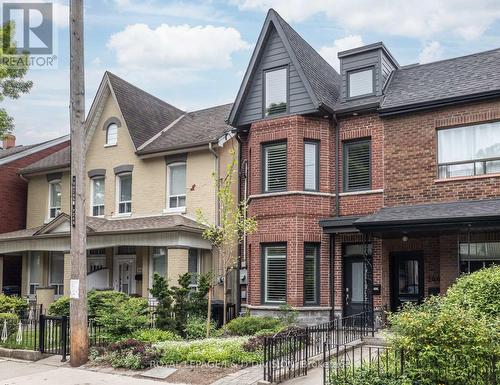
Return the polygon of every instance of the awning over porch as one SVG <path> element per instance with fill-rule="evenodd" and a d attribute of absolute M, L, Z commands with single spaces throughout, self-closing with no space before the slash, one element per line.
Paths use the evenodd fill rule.
<path fill-rule="evenodd" d="M 197 222 L 182 215 L 167 215 L 163 216 L 145 217 L 138 218 L 110 219 L 87 217 L 87 249 L 93 249 L 111 247 L 123 245 L 132 246 L 157 246 L 183 248 L 211 249 L 211 244 L 202 237 L 204 227 Z M 0 254 L 39 250 L 66 251 L 70 250 L 70 217 L 66 214 L 61 214 L 44 226 L 8 233 L 0 234 Z"/>
<path fill-rule="evenodd" d="M 382 208 L 374 214 L 358 218 L 348 217 L 333 218 L 322 220 L 320 224 L 326 233 L 340 233 L 345 231 L 347 221 L 352 221 L 352 225 L 348 226 L 353 230 L 368 233 L 379 233 L 425 231 L 472 229 L 489 229 L 500 228 L 500 199 L 489 199 L 491 200 L 461 201 L 428 204 L 408 205 Z"/>

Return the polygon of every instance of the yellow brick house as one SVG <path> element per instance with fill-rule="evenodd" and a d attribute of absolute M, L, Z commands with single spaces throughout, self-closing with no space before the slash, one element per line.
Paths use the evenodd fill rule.
<path fill-rule="evenodd" d="M 87 284 L 89 289 L 111 288 L 133 295 L 148 297 L 154 271 L 164 275 L 174 284 L 180 274 L 187 272 L 198 273 L 213 271 L 217 277 L 221 272 L 216 253 L 212 251 L 210 243 L 202 237 L 203 226 L 196 221 L 196 210 L 200 208 L 206 218 L 215 223 L 219 215 L 213 174 L 223 178 L 232 150 L 238 152 L 238 145 L 225 121 L 232 105 L 223 105 L 192 112 L 185 112 L 157 98 L 106 71 L 87 118 L 86 168 L 88 176 L 86 185 L 88 214 L 87 226 L 88 266 Z M 22 259 L 22 295 L 46 303 L 69 293 L 70 249 L 70 151 L 67 147 L 21 170 L 20 176 L 28 180 L 27 229 L 0 235 L 0 254 L 15 255 Z M 222 294 L 219 289 L 217 297 L 221 298 Z"/>

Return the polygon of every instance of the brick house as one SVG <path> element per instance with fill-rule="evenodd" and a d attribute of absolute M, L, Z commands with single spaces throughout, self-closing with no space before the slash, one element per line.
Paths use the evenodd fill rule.
<path fill-rule="evenodd" d="M 255 314 L 273 314 L 285 303 L 299 310 L 301 319 L 310 323 L 374 309 L 379 317 L 384 309 L 396 310 L 404 301 L 421 301 L 425 296 L 444 292 L 460 273 L 467 273 L 500 261 L 500 49 L 422 65 L 401 66 L 382 42 L 339 53 L 340 73 L 335 70 L 274 11 L 270 9 L 229 118 L 241 144 L 241 194 L 249 199 L 249 213 L 258 220 L 258 230 L 247 238 L 241 264 L 247 277 L 242 289 L 246 309 Z"/>
<path fill-rule="evenodd" d="M 4 137 L 0 153 L 0 234 L 3 233 L 24 229 L 26 225 L 26 203 L 28 183 L 26 180 L 21 178 L 18 174 L 21 169 L 30 165 L 49 155 L 62 149 L 69 145 L 69 137 L 65 136 L 41 143 L 30 145 L 16 145 L 16 138 L 13 134 L 8 134 Z M 20 286 L 20 266 L 15 259 L 7 256 L 0 255 L 0 289 L 3 290 L 6 286 L 6 291 L 16 293 Z"/>

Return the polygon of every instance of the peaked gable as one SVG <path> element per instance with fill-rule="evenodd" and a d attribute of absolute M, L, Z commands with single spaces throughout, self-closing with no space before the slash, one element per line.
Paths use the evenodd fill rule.
<path fill-rule="evenodd" d="M 268 14 L 258 40 L 229 118 L 229 123 L 234 126 L 240 126 L 248 124 L 264 117 L 263 109 L 263 71 L 278 67 L 287 66 L 289 70 L 288 81 L 288 94 L 289 114 L 297 114 L 310 113 L 323 109 L 331 112 L 339 94 L 339 86 L 340 82 L 338 73 L 273 10 L 271 9 Z"/>

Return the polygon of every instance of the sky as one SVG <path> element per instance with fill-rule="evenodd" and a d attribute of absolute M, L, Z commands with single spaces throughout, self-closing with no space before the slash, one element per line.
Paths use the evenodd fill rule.
<path fill-rule="evenodd" d="M 500 0 L 379 0 L 202 0 L 85 0 L 85 52 L 86 108 L 88 112 L 104 72 L 108 70 L 169 103 L 184 110 L 190 111 L 233 101 L 238 90 L 268 9 L 273 7 L 333 66 L 338 68 L 337 52 L 382 40 L 401 65 L 436 61 L 500 47 Z M 69 55 L 68 0 L 53 1 L 56 13 L 54 20 L 57 36 L 57 69 L 30 69 L 26 77 L 34 82 L 31 92 L 14 101 L 4 100 L 0 104 L 14 119 L 17 144 L 30 144 L 69 134 Z M 29 0 L 36 3 L 44 0 Z"/>

